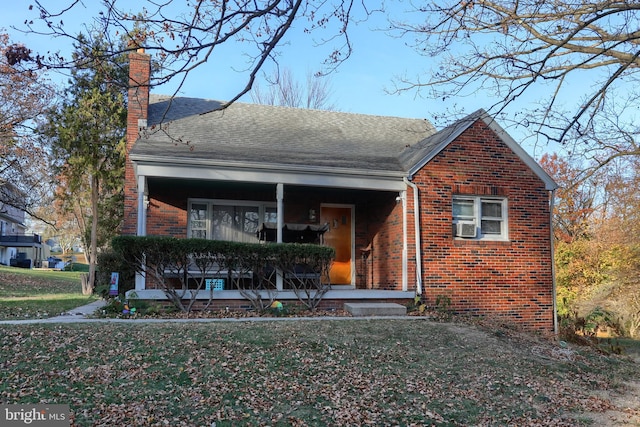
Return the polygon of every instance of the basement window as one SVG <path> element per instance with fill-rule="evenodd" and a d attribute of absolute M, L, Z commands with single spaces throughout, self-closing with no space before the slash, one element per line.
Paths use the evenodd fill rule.
<path fill-rule="evenodd" d="M 503 198 L 472 196 L 454 196 L 452 205 L 453 221 L 453 236 L 457 239 L 486 240 L 508 240 L 507 207 L 507 200 Z"/>

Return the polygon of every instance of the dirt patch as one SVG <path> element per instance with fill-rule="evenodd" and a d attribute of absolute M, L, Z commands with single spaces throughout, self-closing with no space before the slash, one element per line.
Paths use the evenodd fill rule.
<path fill-rule="evenodd" d="M 604 426 L 617 426 L 640 425 L 640 381 L 635 380 L 624 383 L 615 390 L 598 390 L 593 393 L 603 399 L 610 401 L 614 408 L 603 412 L 585 412 L 585 417 L 593 421 L 593 425 Z"/>

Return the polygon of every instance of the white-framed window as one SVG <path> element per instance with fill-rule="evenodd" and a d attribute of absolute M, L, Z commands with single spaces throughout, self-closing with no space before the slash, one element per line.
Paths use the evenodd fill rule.
<path fill-rule="evenodd" d="M 212 200 L 194 199 L 189 201 L 188 210 L 188 237 L 241 242 L 258 242 L 257 232 L 262 222 L 275 222 L 277 219 L 276 204 L 272 203 L 252 201 L 222 200 Z"/>
<path fill-rule="evenodd" d="M 453 234 L 455 238 L 464 239 L 489 240 L 508 240 L 508 221 L 507 201 L 505 198 L 476 196 L 454 196 L 452 205 L 453 221 Z"/>

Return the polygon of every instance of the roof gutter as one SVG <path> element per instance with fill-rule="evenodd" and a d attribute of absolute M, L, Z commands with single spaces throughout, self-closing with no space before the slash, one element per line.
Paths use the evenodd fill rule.
<path fill-rule="evenodd" d="M 133 153 L 129 155 L 133 162 L 138 162 L 150 164 L 155 164 L 167 166 L 180 166 L 197 167 L 231 169 L 255 169 L 276 172 L 286 171 L 307 174 L 334 174 L 360 176 L 372 176 L 386 178 L 392 180 L 404 176 L 405 172 L 397 170 L 367 169 L 360 169 L 348 167 L 322 166 L 314 166 L 306 164 L 300 164 L 272 163 L 268 164 L 255 162 L 244 161 L 180 158 Z"/>
<path fill-rule="evenodd" d="M 420 217 L 419 198 L 419 191 L 417 185 L 411 182 L 407 177 L 402 177 L 405 184 L 412 188 L 414 201 L 414 218 L 416 254 L 416 295 L 422 295 L 422 266 L 421 243 Z"/>

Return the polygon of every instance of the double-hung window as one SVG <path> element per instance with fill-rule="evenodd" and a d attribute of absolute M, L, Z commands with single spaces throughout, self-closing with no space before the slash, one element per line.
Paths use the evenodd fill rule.
<path fill-rule="evenodd" d="M 188 236 L 194 238 L 200 238 L 229 241 L 244 242 L 258 242 L 257 232 L 262 222 L 275 222 L 277 218 L 276 207 L 274 203 L 222 200 L 194 200 L 189 202 L 189 213 Z"/>
<path fill-rule="evenodd" d="M 454 237 L 462 239 L 503 240 L 508 240 L 507 205 L 507 200 L 504 198 L 473 196 L 454 196 L 452 209 L 453 213 L 453 231 Z"/>

